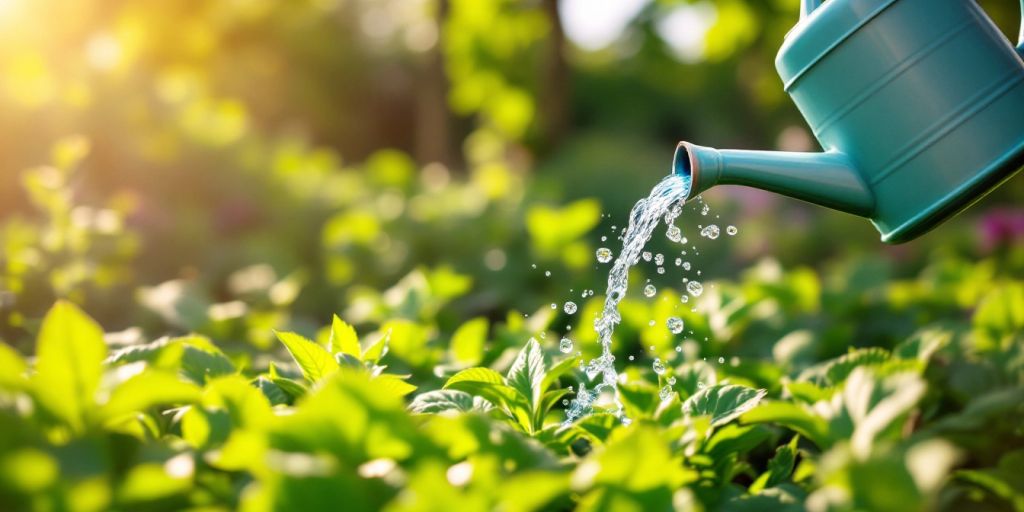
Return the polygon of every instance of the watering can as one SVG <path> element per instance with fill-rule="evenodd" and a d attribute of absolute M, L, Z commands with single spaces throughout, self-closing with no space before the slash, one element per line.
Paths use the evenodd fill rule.
<path fill-rule="evenodd" d="M 819 153 L 721 150 L 680 142 L 674 155 L 673 172 L 690 178 L 689 199 L 717 184 L 735 184 L 760 188 L 871 219 L 885 243 L 899 243 L 914 239 L 964 209 L 1016 173 L 1024 164 L 1024 25 L 1015 49 L 973 0 L 802 0 L 800 21 L 786 36 L 775 62 L 786 91 L 798 107 L 824 151 Z"/>

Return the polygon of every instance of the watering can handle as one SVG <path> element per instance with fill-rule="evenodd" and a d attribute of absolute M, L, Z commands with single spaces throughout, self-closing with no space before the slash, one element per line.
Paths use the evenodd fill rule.
<path fill-rule="evenodd" d="M 800 18 L 801 20 L 807 17 L 822 4 L 823 0 L 801 0 L 800 9 Z M 1021 0 L 1021 18 L 1017 48 L 1018 53 L 1024 56 L 1024 0 Z"/>

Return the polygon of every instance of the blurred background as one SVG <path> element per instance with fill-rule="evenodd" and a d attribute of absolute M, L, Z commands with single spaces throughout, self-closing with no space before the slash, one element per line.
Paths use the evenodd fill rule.
<path fill-rule="evenodd" d="M 29 353 L 38 320 L 57 297 L 68 297 L 128 340 L 191 330 L 254 348 L 270 347 L 273 327 L 312 333 L 336 312 L 363 330 L 399 320 L 431 341 L 469 317 L 519 318 L 592 289 L 602 292 L 607 267 L 595 265 L 594 249 L 605 244 L 616 250 L 612 225 L 623 226 L 630 206 L 667 173 L 676 141 L 683 139 L 722 148 L 813 150 L 817 147 L 774 73 L 773 55 L 797 17 L 798 0 L 222 0 L 218 1 L 0 0 L 0 269 L 0 337 Z M 723 186 L 704 195 L 720 225 L 736 224 L 740 233 L 701 247 L 693 262 L 707 280 L 789 283 L 792 308 L 820 314 L 820 288 L 863 304 L 859 291 L 924 275 L 926 283 L 877 293 L 945 297 L 954 309 L 972 309 L 987 282 L 1024 271 L 1024 181 L 1017 177 L 946 225 L 910 244 L 886 247 L 867 221 L 750 189 Z M 773 341 L 803 322 L 833 338 L 830 351 L 907 336 L 922 319 L 898 317 L 886 331 L 873 324 L 870 307 L 855 308 L 837 299 L 847 323 L 831 332 L 820 316 L 804 316 L 766 331 Z M 981 2 L 1007 35 L 1016 33 L 1017 1 Z M 744 323 L 693 320 L 699 334 L 728 339 L 742 332 Z M 439 359 L 411 354 L 403 354 L 411 367 L 427 368 Z M 729 301 L 726 285 L 706 297 L 710 309 Z M 695 240 L 699 212 L 678 223 Z M 637 330 L 644 329 L 644 313 L 635 313 Z"/>

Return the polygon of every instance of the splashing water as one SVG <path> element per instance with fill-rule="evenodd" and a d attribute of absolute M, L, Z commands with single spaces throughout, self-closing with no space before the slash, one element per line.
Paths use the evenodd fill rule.
<path fill-rule="evenodd" d="M 628 225 L 623 235 L 623 246 L 609 273 L 605 302 L 601 313 L 594 323 L 601 349 L 601 355 L 585 364 L 584 370 L 588 378 L 592 381 L 601 376 L 592 389 L 587 389 L 584 383 L 580 384 L 578 393 L 566 411 L 566 425 L 590 413 L 602 392 L 610 391 L 614 399 L 616 409 L 614 413 L 625 425 L 631 422 L 624 414 L 622 403 L 617 394 L 618 375 L 614 366 L 614 357 L 611 350 L 612 335 L 617 324 L 621 322 L 618 306 L 628 288 L 628 269 L 639 261 L 644 246 L 661 220 L 670 226 L 682 211 L 682 204 L 689 190 L 689 180 L 681 176 L 669 175 L 656 185 L 647 198 L 639 200 L 630 212 Z M 649 254 L 644 260 L 650 260 Z"/>

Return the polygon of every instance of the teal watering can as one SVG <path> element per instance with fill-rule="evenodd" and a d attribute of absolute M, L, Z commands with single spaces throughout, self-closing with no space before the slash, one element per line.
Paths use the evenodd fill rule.
<path fill-rule="evenodd" d="M 1024 25 L 1018 46 L 1014 49 L 974 0 L 802 0 L 800 22 L 788 33 L 775 61 L 784 85 L 825 152 L 818 153 L 718 150 L 681 141 L 674 155 L 673 172 L 690 178 L 689 199 L 717 184 L 748 185 L 869 218 L 888 244 L 912 240 L 960 211 L 1015 174 L 1024 164 Z"/>

